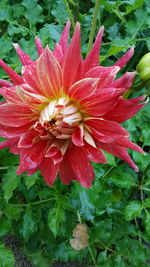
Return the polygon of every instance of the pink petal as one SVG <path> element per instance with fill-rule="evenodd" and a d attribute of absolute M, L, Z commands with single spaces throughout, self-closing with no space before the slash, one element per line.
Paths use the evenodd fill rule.
<path fill-rule="evenodd" d="M 44 156 L 47 143 L 47 141 L 41 141 L 37 143 L 32 145 L 32 147 L 25 149 L 21 149 L 20 163 L 19 167 L 17 171 L 17 175 L 18 173 L 19 175 L 25 171 L 32 169 L 34 169 L 38 167 L 38 166 L 42 161 Z"/>
<path fill-rule="evenodd" d="M 9 103 L 7 103 L 0 106 L 0 123 L 6 126 L 13 127 L 17 127 L 22 126 L 29 123 L 30 121 L 34 119 L 34 116 L 31 110 L 30 110 L 25 106 L 17 104 Z"/>
<path fill-rule="evenodd" d="M 43 53 L 37 61 L 37 72 L 38 78 L 41 88 L 41 90 L 44 96 L 50 97 L 53 96 L 58 96 L 59 93 L 62 87 L 62 83 L 61 68 L 58 62 L 53 55 L 51 51 L 47 48 L 46 48 Z"/>
<path fill-rule="evenodd" d="M 80 103 L 84 111 L 86 111 L 88 114 L 96 116 L 101 116 L 106 113 L 113 108 L 114 104 L 115 106 L 117 102 L 119 96 L 127 90 L 124 88 L 103 88 L 99 90 L 97 90 L 95 94 L 81 101 Z"/>
<path fill-rule="evenodd" d="M 63 80 L 64 90 L 67 92 L 70 86 L 73 84 L 77 81 L 81 79 L 83 72 L 83 64 L 80 52 L 80 24 L 78 23 L 77 22 L 76 26 L 72 40 L 65 56 L 63 62 Z"/>
<path fill-rule="evenodd" d="M 98 163 L 103 163 L 103 164 L 107 163 L 106 159 L 104 155 L 98 148 L 94 147 L 89 144 L 85 142 L 85 144 L 83 148 L 86 154 L 87 158 L 91 161 Z"/>
<path fill-rule="evenodd" d="M 116 106 L 113 107 L 112 110 L 105 114 L 104 117 L 106 119 L 115 121 L 121 123 L 129 119 L 135 115 L 145 104 L 144 103 L 140 104 L 138 103 L 145 99 L 145 96 L 143 96 L 133 99 L 128 99 L 128 100 L 120 98 L 120 99 L 116 105 Z"/>
<path fill-rule="evenodd" d="M 118 79 L 113 81 L 111 84 L 112 87 L 119 88 L 124 88 L 129 89 L 133 82 L 135 76 L 135 72 L 126 72 L 125 74 Z"/>
<path fill-rule="evenodd" d="M 80 184 L 84 187 L 90 188 L 92 181 L 94 178 L 94 173 L 93 168 L 90 163 L 85 154 L 82 148 L 78 147 L 77 147 L 73 145 L 69 152 L 69 158 L 71 166 L 73 171 L 76 175 L 76 178 Z"/>
<path fill-rule="evenodd" d="M 79 146 L 83 146 L 84 145 L 83 140 L 83 130 L 80 125 L 76 125 L 75 129 L 72 135 L 72 143 L 73 141 L 74 145 Z"/>
<path fill-rule="evenodd" d="M 36 132 L 34 130 L 30 130 L 28 131 L 22 135 L 19 141 L 18 146 L 20 148 L 30 148 L 33 144 L 36 137 L 37 139 Z"/>
<path fill-rule="evenodd" d="M 116 143 L 107 144 L 105 143 L 97 142 L 97 146 L 102 149 L 115 156 L 125 161 L 126 162 L 133 168 L 137 171 L 138 171 L 138 168 L 137 167 L 132 160 L 128 154 L 125 147 L 121 146 Z"/>
<path fill-rule="evenodd" d="M 69 97 L 74 99 L 81 100 L 85 98 L 87 98 L 87 96 L 89 96 L 93 95 L 96 89 L 97 89 L 97 85 L 99 81 L 99 79 L 85 78 L 87 79 L 83 79 L 79 81 L 72 85 L 68 92 Z"/>
<path fill-rule="evenodd" d="M 116 68 L 115 66 L 108 67 L 98 66 L 96 67 L 94 67 L 90 69 L 86 72 L 84 74 L 84 78 L 100 78 L 102 80 L 112 72 L 115 72 Z"/>
<path fill-rule="evenodd" d="M 16 92 L 16 87 L 14 86 L 10 87 L 1 87 L 0 90 L 0 94 L 9 102 L 15 103 L 22 104 L 22 102 L 20 98 L 18 96 Z"/>
<path fill-rule="evenodd" d="M 102 26 L 99 31 L 97 36 L 95 42 L 91 51 L 87 57 L 84 61 L 84 72 L 87 72 L 89 69 L 99 65 L 99 63 L 100 51 L 99 53 L 102 38 L 104 30 L 104 27 Z"/>
<path fill-rule="evenodd" d="M 59 175 L 60 173 L 60 178 L 64 184 L 71 184 L 69 183 L 73 180 L 77 180 L 76 177 L 75 173 L 74 173 L 69 160 L 69 154 L 67 151 L 64 156 L 64 158 L 62 162 L 60 164 Z"/>
<path fill-rule="evenodd" d="M 9 141 L 7 140 L 0 143 L 0 149 L 2 149 L 6 147 L 8 147 L 9 143 Z"/>
<path fill-rule="evenodd" d="M 70 23 L 71 25 L 70 21 L 68 21 L 63 31 L 60 39 L 59 44 L 61 46 L 63 54 L 66 53 L 68 46 L 68 35 L 69 37 Z"/>
<path fill-rule="evenodd" d="M 121 68 L 128 62 L 133 55 L 134 53 L 134 48 L 130 48 L 124 56 L 118 61 L 113 65 L 115 66 L 119 66 Z"/>
<path fill-rule="evenodd" d="M 86 120 L 86 125 L 88 125 L 89 126 L 92 133 L 95 137 L 98 140 L 105 143 L 105 142 L 112 142 L 119 138 L 119 137 L 126 136 L 126 137 L 129 136 L 129 133 L 122 127 L 117 123 L 112 121 L 108 121 L 103 119 L 88 119 L 90 120 Z"/>
<path fill-rule="evenodd" d="M 17 43 L 13 44 L 13 45 L 19 57 L 21 62 L 22 62 L 23 65 L 28 65 L 32 64 L 33 61 L 32 60 L 24 51 L 22 51 Z"/>
<path fill-rule="evenodd" d="M 9 87 L 13 86 L 13 83 L 10 82 L 5 80 L 0 79 L 0 86 L 5 87 Z"/>
<path fill-rule="evenodd" d="M 8 138 L 13 138 L 19 136 L 28 131 L 28 130 L 33 123 L 31 122 L 28 124 L 24 125 L 20 127 L 8 127 L 0 124 L 0 136 Z"/>
<path fill-rule="evenodd" d="M 141 153 L 143 154 L 145 152 L 141 149 L 143 148 L 141 148 L 129 140 L 128 138 L 122 137 L 123 138 L 118 138 L 116 142 L 118 144 L 124 147 L 126 147 Z"/>
<path fill-rule="evenodd" d="M 35 37 L 35 42 L 38 54 L 39 57 L 43 52 L 44 50 L 42 45 L 42 41 L 39 39 L 41 38 Z"/>
<path fill-rule="evenodd" d="M 0 65 L 5 71 L 13 82 L 15 84 L 19 84 L 23 83 L 23 78 L 20 76 L 8 66 L 7 67 L 7 63 L 6 65 L 5 63 L 1 58 L 0 61 Z"/>
<path fill-rule="evenodd" d="M 49 186 L 52 186 L 57 176 L 58 171 L 59 167 L 59 164 L 55 164 L 55 166 L 53 162 L 50 158 L 44 158 L 41 164 L 40 165 L 40 169 L 41 173 L 44 178 L 46 182 Z"/>
<path fill-rule="evenodd" d="M 62 49 L 60 45 L 58 44 L 57 43 L 53 52 L 54 57 L 56 58 L 59 63 L 61 63 L 61 62 L 63 55 Z"/>

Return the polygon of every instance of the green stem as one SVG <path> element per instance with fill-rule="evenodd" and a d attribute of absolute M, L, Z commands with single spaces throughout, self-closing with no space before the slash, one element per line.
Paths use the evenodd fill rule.
<path fill-rule="evenodd" d="M 94 256 L 90 247 L 89 245 L 88 248 L 88 249 L 92 259 L 95 266 L 96 267 L 98 267 L 95 260 Z"/>
<path fill-rule="evenodd" d="M 67 12 L 71 22 L 73 29 L 75 28 L 75 24 L 73 16 L 70 8 L 69 7 L 67 0 L 64 0 L 64 3 L 66 7 Z"/>
<path fill-rule="evenodd" d="M 87 53 L 86 57 L 88 55 L 92 47 L 94 36 L 96 25 L 96 18 L 97 20 L 98 11 L 100 4 L 100 0 L 96 0 L 94 12 L 93 18 L 92 25 L 90 33 L 89 41 L 88 44 Z"/>
<path fill-rule="evenodd" d="M 54 198 L 50 198 L 46 199 L 34 202 L 29 203 L 17 204 L 11 203 L 7 203 L 13 206 L 19 207 L 28 206 L 37 205 L 43 203 L 48 202 L 52 200 L 54 200 Z"/>

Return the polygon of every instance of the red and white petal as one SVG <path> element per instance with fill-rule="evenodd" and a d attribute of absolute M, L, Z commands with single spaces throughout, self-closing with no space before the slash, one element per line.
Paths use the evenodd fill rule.
<path fill-rule="evenodd" d="M 20 76 L 12 69 L 1 59 L 0 60 L 0 65 L 5 71 L 8 75 L 12 81 L 13 83 L 17 85 L 18 84 L 20 84 L 24 82 L 23 78 Z"/>
<path fill-rule="evenodd" d="M 77 22 L 73 37 L 66 54 L 63 60 L 62 66 L 63 74 L 63 84 L 64 90 L 67 94 L 69 88 L 76 82 L 80 80 L 82 78 L 83 74 L 83 64 L 80 52 L 80 24 L 78 23 Z"/>
<path fill-rule="evenodd" d="M 27 132 L 30 127 L 31 127 L 33 123 L 31 122 L 28 124 L 26 124 L 20 127 L 8 127 L 0 124 L 0 136 L 7 138 L 14 138 L 23 134 Z"/>
<path fill-rule="evenodd" d="M 114 66 L 119 66 L 121 68 L 128 62 L 133 55 L 134 53 L 134 48 L 130 48 L 125 55 L 114 64 Z"/>
<path fill-rule="evenodd" d="M 37 61 L 37 74 L 38 78 L 41 88 L 42 94 L 47 97 L 52 97 L 57 96 L 58 98 L 58 95 L 62 88 L 62 79 L 61 68 L 58 62 L 51 52 L 47 47 Z"/>
<path fill-rule="evenodd" d="M 67 50 L 68 46 L 68 39 L 70 27 L 70 23 L 71 25 L 70 21 L 68 21 L 63 31 L 60 39 L 59 44 L 62 50 L 62 53 L 65 54 Z"/>
<path fill-rule="evenodd" d="M 116 143 L 112 143 L 108 144 L 100 142 L 98 142 L 96 143 L 99 148 L 104 150 L 105 151 L 106 151 L 111 154 L 125 161 L 126 162 L 133 168 L 137 171 L 138 171 L 138 168 L 137 167 L 130 157 L 127 152 L 127 148 L 120 145 Z"/>
<path fill-rule="evenodd" d="M 21 148 L 30 148 L 38 137 L 37 134 L 38 133 L 34 130 L 30 130 L 28 131 L 21 136 L 19 141 L 18 143 L 18 147 Z"/>
<path fill-rule="evenodd" d="M 27 107 L 23 105 L 16 104 L 10 103 L 5 103 L 2 105 L 0 105 L 0 123 L 3 125 L 10 127 L 19 127 L 24 125 L 30 123 L 30 121 L 35 121 L 33 120 L 37 119 L 37 118 L 31 110 Z"/>
<path fill-rule="evenodd" d="M 145 100 L 145 96 L 142 96 L 137 98 L 131 99 L 124 99 L 120 98 L 116 105 L 112 108 L 113 109 L 104 115 L 104 119 L 109 120 L 115 121 L 121 123 L 122 123 L 127 120 L 134 116 L 145 104 L 146 103 L 139 103 L 144 100 Z"/>
<path fill-rule="evenodd" d="M 129 135 L 128 131 L 126 130 L 121 126 L 117 123 L 113 121 L 109 121 L 102 119 L 93 119 L 95 118 L 86 120 L 86 125 L 89 127 L 92 134 L 96 139 L 100 141 L 105 143 L 109 142 L 113 142 L 118 138 L 124 136 L 128 137 Z"/>
<path fill-rule="evenodd" d="M 103 164 L 107 163 L 106 159 L 104 155 L 101 150 L 95 147 L 94 147 L 89 144 L 85 142 L 85 144 L 83 148 L 84 151 L 88 159 L 88 160 L 98 163 L 103 163 Z"/>
<path fill-rule="evenodd" d="M 28 65 L 32 64 L 33 61 L 32 60 L 25 52 L 21 50 L 21 49 L 17 43 L 14 43 L 13 45 L 19 57 L 22 64 L 24 65 Z"/>
<path fill-rule="evenodd" d="M 136 151 L 141 153 L 144 154 L 144 151 L 141 149 L 143 148 L 141 148 L 132 142 L 127 138 L 123 137 L 119 138 L 118 138 L 116 142 L 118 144 L 127 148 L 129 148 Z"/>
<path fill-rule="evenodd" d="M 42 175 L 44 178 L 46 182 L 49 186 L 53 186 L 53 184 L 56 179 L 59 168 L 59 164 L 54 164 L 52 160 L 49 158 L 44 158 L 42 162 L 39 167 L 40 170 Z"/>
<path fill-rule="evenodd" d="M 47 141 L 40 141 L 40 142 L 33 144 L 32 147 L 25 149 L 20 149 L 21 156 L 20 157 L 20 164 L 18 169 L 17 170 L 17 174 L 19 175 L 26 171 L 30 169 L 34 169 L 37 168 L 42 161 L 44 157 L 47 144 Z"/>
<path fill-rule="evenodd" d="M 72 138 L 71 138 L 74 145 L 79 146 L 83 146 L 84 145 L 83 138 L 84 133 L 83 126 L 81 125 L 77 125 L 76 124 L 75 129 L 72 135 Z"/>
<path fill-rule="evenodd" d="M 13 83 L 10 82 L 6 80 L 0 79 L 0 86 L 5 87 L 9 87 L 13 86 Z"/>
<path fill-rule="evenodd" d="M 99 53 L 102 38 L 104 30 L 104 27 L 102 26 L 99 31 L 94 44 L 91 51 L 84 61 L 84 72 L 86 72 L 90 69 L 94 67 L 99 65 L 99 63 L 100 51 Z"/>
<path fill-rule="evenodd" d="M 96 91 L 96 93 L 90 97 L 88 97 L 80 102 L 80 104 L 83 110 L 87 112 L 89 114 L 95 116 L 101 116 L 106 113 L 113 108 L 114 104 L 115 106 L 118 99 L 118 97 L 126 91 L 126 89 L 124 88 L 103 88 L 101 89 Z"/>
<path fill-rule="evenodd" d="M 111 84 L 112 87 L 117 88 L 124 88 L 129 89 L 133 82 L 136 72 L 126 72 L 125 74 L 118 79 L 113 81 Z"/>
<path fill-rule="evenodd" d="M 39 57 L 43 52 L 45 50 L 43 48 L 41 39 L 37 37 L 35 37 L 35 42 L 38 54 Z"/>
<path fill-rule="evenodd" d="M 99 79 L 87 78 L 85 79 L 83 79 L 77 82 L 71 86 L 68 92 L 69 97 L 74 99 L 81 100 L 85 98 L 89 97 L 94 94 L 97 88 L 97 85 L 99 81 Z"/>
<path fill-rule="evenodd" d="M 86 156 L 86 155 L 82 148 L 72 145 L 72 146 L 69 152 L 69 159 L 72 169 L 76 176 L 77 181 L 84 187 L 85 187 L 89 188 L 91 185 L 94 178 L 94 172 L 93 168 L 90 163 Z"/>

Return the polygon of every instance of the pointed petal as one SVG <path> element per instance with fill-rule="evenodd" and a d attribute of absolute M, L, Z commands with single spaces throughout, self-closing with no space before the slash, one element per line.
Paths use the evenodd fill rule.
<path fill-rule="evenodd" d="M 77 125 L 76 124 L 75 129 L 72 135 L 72 143 L 73 141 L 74 145 L 79 146 L 83 146 L 84 145 L 83 140 L 83 136 L 84 132 L 83 131 L 83 127 L 79 125 Z"/>
<path fill-rule="evenodd" d="M 97 148 L 92 146 L 85 142 L 85 144 L 83 148 L 88 159 L 91 161 L 98 163 L 103 163 L 103 164 L 107 163 L 106 159 L 104 155 L 101 150 L 100 150 Z"/>
<path fill-rule="evenodd" d="M 69 157 L 70 163 L 74 173 L 76 174 L 76 178 L 80 184 L 84 187 L 90 188 L 92 181 L 94 178 L 94 173 L 93 168 L 90 163 L 85 154 L 82 148 L 72 145 L 72 147 L 69 152 Z"/>
<path fill-rule="evenodd" d="M 119 96 L 127 90 L 124 88 L 101 88 L 103 89 L 97 90 L 95 94 L 81 101 L 80 103 L 84 111 L 85 111 L 89 114 L 95 116 L 101 116 L 110 111 L 116 103 L 118 99 Z"/>
<path fill-rule="evenodd" d="M 63 82 L 64 90 L 67 92 L 70 86 L 76 82 L 77 81 L 81 79 L 83 72 L 83 64 L 80 52 L 80 24 L 78 23 L 77 22 L 76 26 L 72 40 L 65 56 L 63 62 Z"/>
<path fill-rule="evenodd" d="M 37 61 L 37 73 L 39 82 L 41 86 L 42 91 L 44 96 L 50 97 L 51 96 L 58 96 L 59 93 L 61 89 L 62 85 L 61 67 L 60 66 L 58 62 L 53 55 L 51 51 L 47 48 L 46 48 L 40 57 Z"/>
<path fill-rule="evenodd" d="M 5 71 L 13 82 L 15 84 L 20 84 L 24 82 L 22 77 L 20 76 L 8 66 L 7 65 L 1 58 L 0 60 L 0 65 Z"/>
<path fill-rule="evenodd" d="M 5 80 L 0 79 L 0 86 L 5 87 L 9 87 L 13 86 L 13 83 L 10 82 Z"/>
<path fill-rule="evenodd" d="M 55 166 L 53 162 L 50 158 L 44 158 L 41 164 L 40 165 L 40 169 L 41 173 L 44 178 L 46 182 L 49 186 L 52 186 L 57 176 L 58 171 L 59 167 L 59 164 L 55 164 Z"/>
<path fill-rule="evenodd" d="M 61 46 L 63 54 L 65 53 L 68 47 L 68 39 L 70 27 L 70 23 L 71 25 L 70 21 L 68 21 L 62 33 L 59 44 Z"/>
<path fill-rule="evenodd" d="M 97 142 L 97 146 L 105 151 L 106 151 L 111 154 L 125 161 L 126 162 L 133 168 L 137 171 L 138 171 L 138 168 L 137 167 L 132 160 L 128 154 L 125 147 L 121 146 L 116 143 L 112 143 L 108 144 L 99 142 Z"/>
<path fill-rule="evenodd" d="M 87 72 L 89 69 L 99 65 L 99 63 L 100 51 L 99 53 L 102 38 L 104 30 L 104 27 L 102 26 L 99 31 L 97 36 L 95 42 L 91 51 L 87 57 L 84 61 L 84 72 Z"/>
<path fill-rule="evenodd" d="M 141 149 L 143 148 L 141 148 L 132 142 L 127 138 L 121 137 L 123 138 L 117 138 L 119 139 L 115 142 L 118 144 L 124 147 L 129 148 L 136 151 L 141 153 L 144 154 L 144 151 Z"/>
<path fill-rule="evenodd" d="M 28 130 L 33 123 L 31 122 L 28 124 L 24 125 L 20 127 L 8 127 L 0 124 L 0 136 L 7 138 L 14 138 L 23 134 L 28 131 Z"/>
<path fill-rule="evenodd" d="M 43 140 L 45 141 L 41 141 L 35 144 L 34 143 L 32 147 L 25 149 L 21 149 L 20 163 L 19 167 L 17 171 L 18 176 L 19 175 L 28 170 L 37 168 L 42 161 L 44 157 L 46 145 L 47 145 L 47 141 Z"/>
<path fill-rule="evenodd" d="M 4 87 L 0 88 L 0 94 L 9 102 L 15 103 L 22 104 L 22 102 L 20 98 L 18 96 L 16 92 L 16 87 L 14 86 L 10 87 Z"/>
<path fill-rule="evenodd" d="M 59 63 L 61 63 L 61 62 L 63 55 L 62 49 L 60 45 L 58 44 L 57 43 L 53 52 L 54 57 L 56 58 Z"/>
<path fill-rule="evenodd" d="M 125 136 L 129 136 L 129 133 L 122 127 L 117 123 L 115 122 L 102 119 L 88 119 L 90 120 L 86 120 L 86 125 L 88 125 L 89 126 L 92 133 L 96 139 L 100 141 L 105 143 L 109 142 L 113 142 L 120 137 Z"/>
<path fill-rule="evenodd" d="M 13 127 L 17 127 L 22 126 L 29 123 L 30 121 L 34 119 L 34 116 L 31 110 L 30 110 L 25 106 L 17 104 L 8 103 L 4 104 L 6 103 L 2 104 L 4 105 L 0 105 L 0 123 L 6 126 Z"/>
<path fill-rule="evenodd" d="M 113 65 L 115 66 L 119 66 L 121 68 L 128 62 L 133 55 L 134 53 L 134 48 L 130 48 L 124 56 L 118 61 Z"/>
<path fill-rule="evenodd" d="M 9 141 L 7 140 L 0 143 L 0 149 L 2 149 L 6 147 L 8 147 L 9 143 Z"/>
<path fill-rule="evenodd" d="M 72 85 L 68 92 L 69 97 L 70 97 L 74 99 L 81 100 L 90 96 L 93 95 L 97 88 L 97 85 L 99 81 L 99 79 L 85 78 L 87 79 L 83 79 L 79 81 Z"/>
<path fill-rule="evenodd" d="M 69 161 L 68 153 L 66 153 L 63 160 L 60 164 L 59 175 L 60 173 L 60 178 L 64 184 L 68 185 L 73 180 L 77 180 L 76 177 L 75 173 L 74 173 Z"/>
<path fill-rule="evenodd" d="M 18 143 L 18 147 L 21 148 L 29 148 L 33 145 L 34 141 L 37 136 L 36 137 L 36 132 L 34 130 L 30 130 L 28 131 L 21 136 L 19 141 Z"/>
<path fill-rule="evenodd" d="M 22 62 L 23 65 L 28 65 L 32 64 L 33 61 L 32 60 L 24 51 L 22 51 L 17 43 L 14 43 L 13 45 L 19 57 L 21 62 Z"/>
<path fill-rule="evenodd" d="M 143 101 L 145 98 L 145 96 L 142 96 L 137 98 L 131 99 L 122 99 L 121 97 L 117 104 L 113 107 L 111 111 L 110 111 L 104 115 L 104 118 L 108 120 L 112 120 L 121 123 L 129 119 L 135 115 L 145 104 L 146 103 L 139 104 L 139 102 Z"/>
<path fill-rule="evenodd" d="M 35 37 L 35 42 L 38 54 L 39 57 L 43 52 L 45 50 L 43 48 L 41 39 L 37 37 Z"/>
<path fill-rule="evenodd" d="M 118 79 L 113 81 L 111 84 L 112 87 L 119 88 L 124 88 L 129 89 L 133 82 L 136 72 L 126 72 L 125 74 Z"/>

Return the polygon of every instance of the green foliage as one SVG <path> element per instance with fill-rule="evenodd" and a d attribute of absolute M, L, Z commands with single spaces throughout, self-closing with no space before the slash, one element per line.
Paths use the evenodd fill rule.
<path fill-rule="evenodd" d="M 84 260 L 87 267 L 91 265 L 92 261 L 88 248 L 78 251 L 72 249 L 69 241 L 72 237 L 72 231 L 80 220 L 88 225 L 89 244 L 97 265 L 103 267 L 145 267 L 149 266 L 150 220 L 150 160 L 149 153 L 150 141 L 149 112 L 150 104 L 147 104 L 135 117 L 125 122 L 124 126 L 130 132 L 132 141 L 141 146 L 146 151 L 143 155 L 137 152 L 130 151 L 131 156 L 139 168 L 138 174 L 122 161 L 105 152 L 108 163 L 107 165 L 99 164 L 93 164 L 96 176 L 91 189 L 82 188 L 77 182 L 73 182 L 68 186 L 63 185 L 58 179 L 53 188 L 47 186 L 38 172 L 30 176 L 22 175 L 17 177 L 16 170 L 19 162 L 18 156 L 10 154 L 7 149 L 1 150 L 0 157 L 0 175 L 1 179 L 0 200 L 0 234 L 1 240 L 7 234 L 14 234 L 18 239 L 25 253 L 34 266 L 48 267 L 55 261 L 77 261 L 79 266 Z M 41 1 L 35 0 L 2 0 L 0 4 L 0 25 L 1 29 L 0 36 L 0 57 L 10 64 L 19 73 L 21 66 L 12 46 L 12 42 L 19 43 L 23 50 L 35 59 L 37 55 L 33 37 L 38 36 L 42 39 L 44 46 L 48 44 L 52 50 L 59 39 L 64 26 L 69 16 L 63 0 L 52 1 L 46 0 Z M 101 64 L 107 66 L 113 64 L 131 47 L 135 46 L 135 54 L 123 71 L 134 71 L 140 59 L 150 48 L 150 19 L 150 4 L 148 0 L 111 1 L 101 0 L 96 27 L 96 33 L 101 25 L 105 25 L 105 32 L 101 49 Z M 94 9 L 95 0 L 67 1 L 74 19 L 80 21 L 82 33 L 82 47 L 83 57 L 85 57 Z M 0 267 L 10 267 L 14 265 L 14 259 L 12 251 L 5 248 L 2 241 L 0 247 Z M 138 87 L 136 79 L 130 97 L 136 97 L 146 93 L 146 89 Z M 1 78 L 8 78 L 4 72 L 0 70 Z"/>

